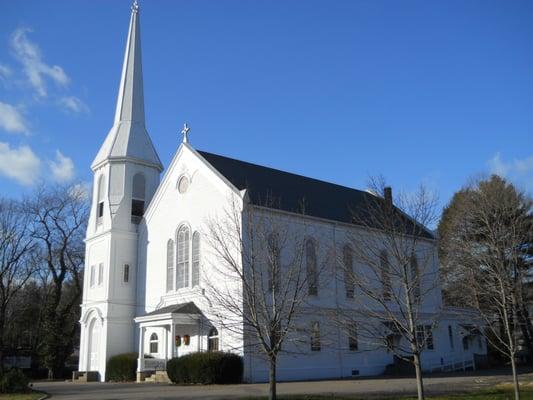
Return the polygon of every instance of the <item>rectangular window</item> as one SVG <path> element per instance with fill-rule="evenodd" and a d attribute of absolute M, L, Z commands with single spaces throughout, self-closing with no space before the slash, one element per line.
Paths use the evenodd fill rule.
<path fill-rule="evenodd" d="M 430 350 L 434 350 L 434 345 L 432 328 L 431 325 L 426 325 L 424 328 L 425 332 L 426 342 L 426 349 Z"/>
<path fill-rule="evenodd" d="M 384 301 L 390 301 L 392 296 L 392 288 L 391 277 L 390 272 L 391 274 L 390 267 L 387 252 L 383 250 L 380 255 L 381 271 L 382 295 Z"/>
<path fill-rule="evenodd" d="M 346 298 L 354 298 L 355 287 L 353 265 L 353 255 L 352 250 L 347 244 L 343 249 L 343 257 L 344 281 Z"/>
<path fill-rule="evenodd" d="M 450 325 L 448 325 L 448 332 L 450 348 L 453 350 L 454 348 L 454 342 L 452 326 Z"/>
<path fill-rule="evenodd" d="M 95 285 L 95 267 L 93 264 L 90 268 L 90 287 L 94 287 Z"/>
<path fill-rule="evenodd" d="M 311 338 L 310 342 L 311 346 L 311 351 L 320 351 L 321 349 L 320 334 L 320 329 L 319 322 L 315 321 L 311 323 Z"/>
<path fill-rule="evenodd" d="M 102 285 L 103 281 L 103 263 L 100 263 L 98 269 L 98 286 Z"/>
<path fill-rule="evenodd" d="M 431 325 L 418 325 L 416 329 L 417 341 L 420 347 L 422 347 L 429 350 L 434 350 L 433 334 L 432 330 Z"/>
<path fill-rule="evenodd" d="M 128 283 L 129 281 L 130 268 L 129 264 L 124 264 L 123 275 L 123 281 L 124 283 Z"/>
<path fill-rule="evenodd" d="M 464 337 L 462 341 L 463 343 L 463 348 L 465 351 L 469 350 L 469 339 L 468 337 Z"/>
<path fill-rule="evenodd" d="M 348 341 L 349 352 L 350 351 L 357 351 L 358 349 L 357 331 L 357 327 L 356 323 L 353 323 L 349 332 Z"/>
<path fill-rule="evenodd" d="M 132 199 L 131 218 L 131 222 L 135 224 L 139 224 L 142 218 L 144 211 L 144 200 L 142 200 Z"/>
<path fill-rule="evenodd" d="M 97 208 L 97 223 L 99 224 L 102 222 L 104 210 L 104 202 L 102 201 L 98 203 Z"/>

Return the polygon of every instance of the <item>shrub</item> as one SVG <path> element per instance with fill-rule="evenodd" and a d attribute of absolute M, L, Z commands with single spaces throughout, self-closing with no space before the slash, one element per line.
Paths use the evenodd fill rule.
<path fill-rule="evenodd" d="M 0 380 L 0 391 L 3 393 L 19 393 L 26 392 L 29 390 L 28 386 L 29 380 L 21 370 L 16 368 L 12 368 L 5 373 Z"/>
<path fill-rule="evenodd" d="M 124 381 L 136 381 L 136 375 L 138 353 L 126 353 L 113 356 L 108 360 L 106 370 L 106 380 L 109 381 L 123 382 Z"/>
<path fill-rule="evenodd" d="M 171 382 L 177 383 L 223 384 L 238 383 L 242 382 L 243 366 L 242 357 L 233 353 L 215 352 L 198 352 L 171 359 L 167 363 L 167 373 Z"/>

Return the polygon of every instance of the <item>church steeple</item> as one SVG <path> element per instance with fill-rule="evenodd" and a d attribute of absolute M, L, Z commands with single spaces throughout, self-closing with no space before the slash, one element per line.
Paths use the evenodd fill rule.
<path fill-rule="evenodd" d="M 132 6 L 129 29 L 117 102 L 114 123 L 104 142 L 92 164 L 93 170 L 109 159 L 127 159 L 136 160 L 162 170 L 162 166 L 145 126 L 143 83 L 141 52 L 140 23 L 140 11 L 136 0 Z"/>

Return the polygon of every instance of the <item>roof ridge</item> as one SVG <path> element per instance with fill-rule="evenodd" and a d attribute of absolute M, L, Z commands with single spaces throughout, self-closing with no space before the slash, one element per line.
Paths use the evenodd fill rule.
<path fill-rule="evenodd" d="M 349 190 L 358 191 L 364 193 L 368 193 L 367 191 L 335 183 L 303 175 L 271 167 L 242 160 L 218 154 L 200 150 L 197 150 L 201 155 L 206 154 L 213 156 L 224 158 L 230 160 L 235 161 L 246 164 L 256 167 L 267 169 L 274 171 L 279 172 L 286 174 L 295 176 L 301 178 L 303 178 L 320 183 L 336 186 L 340 188 Z"/>

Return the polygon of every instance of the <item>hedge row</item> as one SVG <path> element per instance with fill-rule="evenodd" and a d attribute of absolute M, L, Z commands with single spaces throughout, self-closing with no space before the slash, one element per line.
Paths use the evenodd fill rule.
<path fill-rule="evenodd" d="M 106 381 L 124 382 L 125 381 L 136 381 L 136 375 L 138 353 L 126 353 L 113 356 L 108 360 L 106 370 Z"/>
<path fill-rule="evenodd" d="M 242 357 L 232 353 L 216 352 L 198 352 L 171 359 L 167 363 L 167 373 L 171 381 L 175 383 L 223 384 L 239 383 L 242 381 L 243 369 L 243 362 Z"/>

